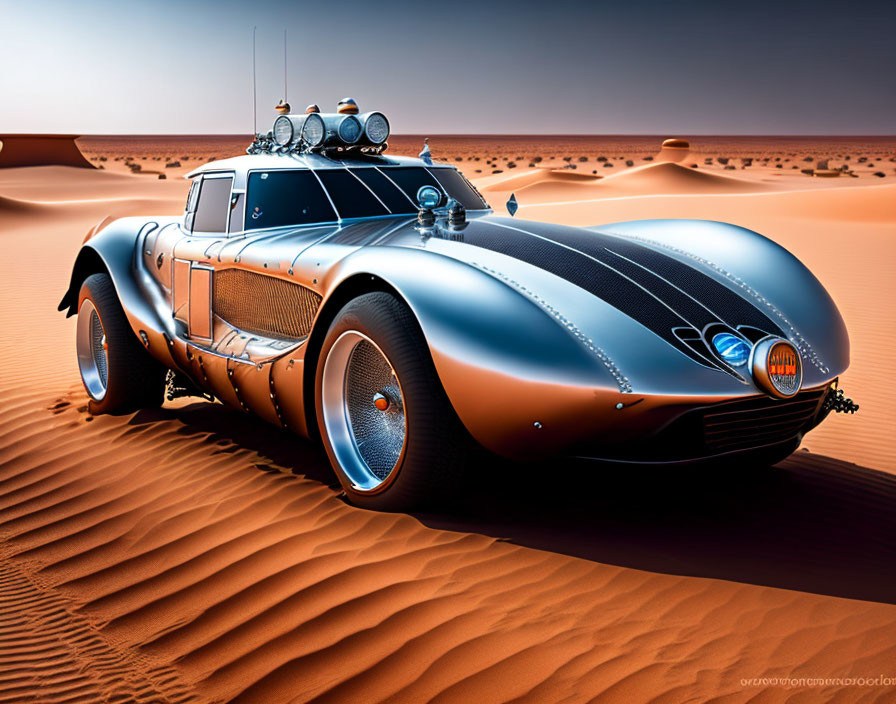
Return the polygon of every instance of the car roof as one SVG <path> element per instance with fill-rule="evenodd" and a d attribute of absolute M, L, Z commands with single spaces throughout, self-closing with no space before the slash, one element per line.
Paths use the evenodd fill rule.
<path fill-rule="evenodd" d="M 244 174 L 251 170 L 306 168 L 314 170 L 350 167 L 399 166 L 443 167 L 455 168 L 449 164 L 435 162 L 429 163 L 417 158 L 402 156 L 363 155 L 350 153 L 340 155 L 326 156 L 315 153 L 291 154 L 271 154 L 267 153 L 244 155 L 208 162 L 186 174 L 185 178 L 190 179 L 198 175 L 209 172 L 233 171 L 239 174 Z"/>

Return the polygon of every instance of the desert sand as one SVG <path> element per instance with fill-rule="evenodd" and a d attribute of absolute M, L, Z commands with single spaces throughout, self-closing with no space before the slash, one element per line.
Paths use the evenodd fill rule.
<path fill-rule="evenodd" d="M 852 336 L 852 363 L 841 384 L 861 406 L 858 416 L 833 416 L 807 437 L 801 450 L 774 468 L 718 472 L 643 468 L 602 470 L 565 461 L 530 467 L 488 461 L 475 469 L 481 479 L 457 505 L 438 514 L 392 515 L 367 512 L 345 504 L 320 448 L 218 404 L 188 400 L 125 416 L 89 416 L 74 354 L 74 321 L 56 312 L 77 248 L 89 229 L 108 216 L 181 212 L 187 184 L 178 176 L 207 159 L 240 153 L 246 139 L 83 138 L 77 142 L 96 170 L 53 165 L 0 169 L 0 325 L 0 679 L 0 701 L 281 702 L 884 702 L 896 699 L 896 415 L 888 392 L 896 314 L 896 139 L 708 138 L 674 135 L 690 143 L 682 159 L 665 156 L 661 138 L 432 138 L 433 156 L 456 163 L 501 214 L 511 192 L 521 205 L 517 217 L 584 225 L 653 217 L 692 217 L 731 221 L 763 232 L 800 256 L 834 295 Z M 417 154 L 423 139 L 394 138 L 395 152 Z M 837 177 L 801 173 L 802 168 L 839 172 Z"/>

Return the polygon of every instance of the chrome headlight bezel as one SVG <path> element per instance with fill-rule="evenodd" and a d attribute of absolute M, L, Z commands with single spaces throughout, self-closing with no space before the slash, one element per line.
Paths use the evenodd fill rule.
<path fill-rule="evenodd" d="M 378 146 L 386 142 L 390 134 L 390 126 L 388 120 L 384 114 L 380 112 L 370 112 L 362 116 L 364 121 L 364 135 L 367 141 L 374 146 Z"/>
<path fill-rule="evenodd" d="M 796 347 L 788 340 L 774 335 L 764 338 L 755 344 L 750 356 L 749 366 L 754 380 L 758 387 L 771 396 L 782 399 L 791 398 L 801 391 L 803 372 L 802 360 Z"/>
<path fill-rule="evenodd" d="M 272 135 L 275 143 L 281 146 L 287 146 L 293 142 L 295 135 L 295 130 L 293 122 L 288 115 L 280 115 L 274 122 L 272 129 Z M 277 134 L 282 131 L 282 136 Z"/>
<path fill-rule="evenodd" d="M 327 136 L 327 130 L 325 122 L 322 116 L 318 113 L 311 113 L 306 115 L 303 123 L 301 135 L 302 142 L 309 147 L 317 147 L 323 144 Z"/>

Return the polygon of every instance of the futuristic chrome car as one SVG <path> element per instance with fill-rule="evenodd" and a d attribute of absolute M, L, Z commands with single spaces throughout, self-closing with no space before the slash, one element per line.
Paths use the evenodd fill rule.
<path fill-rule="evenodd" d="M 92 412 L 114 412 L 162 402 L 167 374 L 169 395 L 195 388 L 288 430 L 321 439 L 341 483 L 352 502 L 377 509 L 406 509 L 457 487 L 473 442 L 508 459 L 564 455 L 624 462 L 675 463 L 750 456 L 771 463 L 789 454 L 832 409 L 851 411 L 857 408 L 837 390 L 837 378 L 849 365 L 849 344 L 843 320 L 826 290 L 796 258 L 771 240 L 732 224 L 683 220 L 629 222 L 584 229 L 494 216 L 475 188 L 454 168 L 430 160 L 383 156 L 389 125 L 380 113 L 359 114 L 349 99 L 333 114 L 280 115 L 267 135 L 258 135 L 246 155 L 205 164 L 194 172 L 183 216 L 121 218 L 92 233 L 81 250 L 60 309 L 77 315 L 77 355 Z"/>

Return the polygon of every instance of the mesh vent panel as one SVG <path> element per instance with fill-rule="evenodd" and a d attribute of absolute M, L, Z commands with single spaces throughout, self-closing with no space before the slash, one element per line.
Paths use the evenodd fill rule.
<path fill-rule="evenodd" d="M 244 331 L 275 338 L 298 339 L 306 337 L 310 332 L 313 320 L 321 301 L 320 295 L 302 286 L 262 274 L 236 269 L 229 269 L 216 272 L 214 277 L 213 308 L 215 314 L 234 326 Z"/>
<path fill-rule="evenodd" d="M 689 322 L 613 268 L 596 263 L 583 253 L 562 245 L 552 239 L 530 236 L 524 233 L 496 227 L 488 227 L 464 233 L 464 241 L 469 244 L 505 254 L 550 272 L 588 291 L 631 317 L 661 337 L 698 363 L 707 364 L 704 360 L 674 335 L 673 329 L 679 327 L 689 327 Z"/>
<path fill-rule="evenodd" d="M 705 410 L 703 416 L 704 438 L 707 448 L 714 452 L 723 452 L 743 449 L 780 442 L 793 438 L 814 418 L 819 409 L 825 390 L 803 391 L 789 400 L 780 400 L 765 398 L 754 398 L 723 403 Z"/>

